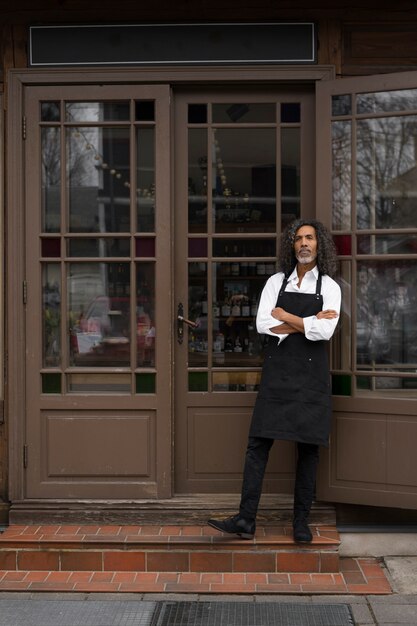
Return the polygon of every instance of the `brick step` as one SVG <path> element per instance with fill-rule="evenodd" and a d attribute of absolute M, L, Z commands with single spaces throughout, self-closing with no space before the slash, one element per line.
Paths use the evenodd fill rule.
<path fill-rule="evenodd" d="M 313 540 L 311 544 L 297 544 L 293 541 L 291 526 L 271 526 L 259 527 L 254 540 L 242 540 L 222 534 L 207 526 L 175 525 L 108 526 L 43 525 L 23 526 L 11 525 L 0 536 L 0 570 L 25 571 L 92 571 L 99 572 L 122 571 L 128 572 L 235 573 L 339 573 L 339 534 L 334 526 L 312 526 Z"/>

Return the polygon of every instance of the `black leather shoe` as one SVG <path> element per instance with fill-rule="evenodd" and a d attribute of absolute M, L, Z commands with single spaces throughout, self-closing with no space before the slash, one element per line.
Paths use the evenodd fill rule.
<path fill-rule="evenodd" d="M 236 515 L 224 520 L 209 519 L 207 523 L 210 526 L 224 533 L 234 534 L 243 539 L 253 539 L 256 528 L 255 522 L 249 522 L 238 515 Z"/>
<path fill-rule="evenodd" d="M 298 543 L 310 543 L 312 540 L 312 534 L 308 526 L 307 522 L 305 518 L 295 518 L 293 522 L 293 533 L 294 541 Z"/>

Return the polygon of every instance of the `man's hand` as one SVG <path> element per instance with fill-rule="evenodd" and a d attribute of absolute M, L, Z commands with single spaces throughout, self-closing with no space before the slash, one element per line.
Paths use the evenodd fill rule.
<path fill-rule="evenodd" d="M 333 319 L 338 317 L 338 313 L 334 310 L 323 310 L 316 314 L 317 319 Z"/>
<path fill-rule="evenodd" d="M 281 307 L 277 307 L 273 309 L 272 309 L 271 313 L 272 317 L 273 317 L 279 321 L 285 322 L 286 320 L 284 319 L 286 315 L 286 311 L 282 308 Z"/>
<path fill-rule="evenodd" d="M 293 329 L 287 332 L 289 333 L 299 332 L 304 333 L 304 323 L 302 318 L 298 316 L 292 314 L 286 311 L 281 307 L 277 307 L 271 310 L 271 316 L 278 320 L 278 321 L 283 322 L 289 328 Z"/>

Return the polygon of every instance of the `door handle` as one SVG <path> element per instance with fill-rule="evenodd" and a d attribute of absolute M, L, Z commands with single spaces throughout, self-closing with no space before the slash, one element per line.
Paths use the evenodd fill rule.
<path fill-rule="evenodd" d="M 179 344 L 183 344 L 184 330 L 184 324 L 185 324 L 192 328 L 196 328 L 200 325 L 198 323 L 185 318 L 183 314 L 184 312 L 183 304 L 179 302 L 177 313 L 177 340 Z"/>

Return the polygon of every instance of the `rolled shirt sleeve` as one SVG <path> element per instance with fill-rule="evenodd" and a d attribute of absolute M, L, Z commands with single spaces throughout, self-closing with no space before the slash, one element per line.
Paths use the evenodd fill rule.
<path fill-rule="evenodd" d="M 278 338 L 282 340 L 289 335 L 286 334 L 278 334 L 270 330 L 272 328 L 283 324 L 271 315 L 271 312 L 276 306 L 278 296 L 284 277 L 284 273 L 277 273 L 270 277 L 267 281 L 263 289 L 260 300 L 257 313 L 256 322 L 257 331 L 261 334 L 267 334 Z"/>
<path fill-rule="evenodd" d="M 339 318 L 331 319 L 318 319 L 315 315 L 304 318 L 305 337 L 311 341 L 330 340 L 336 328 Z M 323 276 L 322 282 L 323 310 L 335 310 L 340 315 L 341 301 L 341 291 L 339 285 L 328 276 Z"/>

